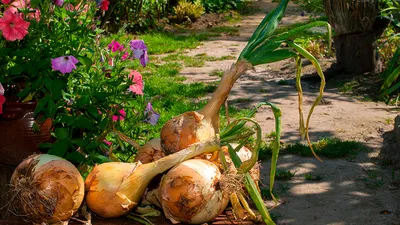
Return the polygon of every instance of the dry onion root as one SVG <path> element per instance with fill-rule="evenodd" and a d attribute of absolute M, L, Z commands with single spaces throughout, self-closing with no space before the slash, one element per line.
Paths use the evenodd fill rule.
<path fill-rule="evenodd" d="M 121 216 L 128 213 L 138 204 L 146 189 L 150 181 L 157 175 L 183 161 L 204 153 L 217 151 L 219 148 L 219 142 L 218 137 L 199 143 L 181 151 L 170 155 L 153 162 L 145 164 L 139 163 L 125 163 L 113 162 L 97 165 L 88 176 L 85 182 L 85 187 L 87 192 L 86 199 L 86 203 L 91 210 L 100 216 L 108 218 Z"/>
<path fill-rule="evenodd" d="M 22 216 L 23 219 L 40 224 L 51 224 L 69 220 L 76 212 L 82 203 L 84 196 L 84 182 L 78 170 L 71 163 L 66 160 L 56 156 L 44 154 L 34 155 L 27 158 L 17 167 L 12 176 L 11 181 L 11 189 L 13 196 L 11 204 L 12 206 L 11 210 L 17 215 Z"/>
<path fill-rule="evenodd" d="M 163 178 L 159 188 L 159 194 L 158 198 L 161 204 L 166 217 L 174 223 L 184 222 L 191 224 L 200 224 L 212 221 L 215 218 L 225 209 L 229 201 L 229 194 L 225 193 L 220 187 L 221 174 L 219 168 L 214 164 L 208 161 L 200 159 L 192 159 L 181 163 L 169 171 Z"/>
<path fill-rule="evenodd" d="M 164 125 L 161 131 L 161 144 L 163 151 L 167 154 L 171 154 L 186 148 L 190 145 L 207 139 L 214 136 L 219 132 L 219 112 L 222 105 L 225 101 L 234 83 L 244 72 L 252 67 L 252 65 L 244 60 L 240 60 L 231 66 L 230 70 L 226 71 L 219 86 L 206 106 L 197 112 L 195 111 L 187 112 L 173 118 Z"/>

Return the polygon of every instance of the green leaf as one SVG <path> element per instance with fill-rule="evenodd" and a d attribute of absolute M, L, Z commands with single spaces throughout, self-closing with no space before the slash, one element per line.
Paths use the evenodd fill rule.
<path fill-rule="evenodd" d="M 83 148 L 87 145 L 89 144 L 89 140 L 85 139 L 75 139 L 71 141 L 73 144 L 77 145 L 82 148 Z"/>
<path fill-rule="evenodd" d="M 70 144 L 68 139 L 60 139 L 55 142 L 52 147 L 49 151 L 48 153 L 54 155 L 61 157 L 64 157 L 68 149 L 69 144 Z"/>
<path fill-rule="evenodd" d="M 75 126 L 82 129 L 93 129 L 93 125 L 92 121 L 83 115 L 81 115 L 77 117 L 74 123 Z"/>
<path fill-rule="evenodd" d="M 54 145 L 51 143 L 40 143 L 39 146 L 40 149 L 49 149 Z"/>
<path fill-rule="evenodd" d="M 281 1 L 277 7 L 273 10 L 267 14 L 267 15 L 256 29 L 245 48 L 242 51 L 239 57 L 239 59 L 243 58 L 247 59 L 247 56 L 251 55 L 251 53 L 259 44 L 263 42 L 271 36 L 275 30 L 285 11 L 289 0 L 281 0 Z"/>
<path fill-rule="evenodd" d="M 30 3 L 30 7 L 33 8 L 37 8 L 39 6 L 40 2 L 40 0 L 31 0 Z"/>
<path fill-rule="evenodd" d="M 48 101 L 47 110 L 48 114 L 49 112 L 49 118 L 54 118 L 55 115 L 57 110 L 56 104 L 54 103 L 53 99 L 49 99 Z"/>
<path fill-rule="evenodd" d="M 88 68 L 90 68 L 92 66 L 93 62 L 91 59 L 85 56 L 78 56 L 78 60 L 84 65 Z"/>
<path fill-rule="evenodd" d="M 65 84 L 62 80 L 58 79 L 59 80 L 54 80 L 52 83 L 52 85 L 49 90 L 53 96 L 54 101 L 55 100 L 59 100 L 57 99 L 61 98 L 62 92 L 63 88 L 64 90 Z"/>
<path fill-rule="evenodd" d="M 97 92 L 99 93 L 95 93 L 93 96 L 100 101 L 102 101 L 106 99 L 110 94 L 103 92 Z"/>
<path fill-rule="evenodd" d="M 392 85 L 394 81 L 396 81 L 399 76 L 400 72 L 400 66 L 398 66 L 398 68 L 397 66 L 384 81 L 383 86 L 382 84 L 381 90 L 386 90 Z"/>
<path fill-rule="evenodd" d="M 17 94 L 18 97 L 23 99 L 28 95 L 31 90 L 30 86 L 27 87 L 21 91 Z"/>
<path fill-rule="evenodd" d="M 85 148 L 89 150 L 90 149 L 94 149 L 98 147 L 98 143 L 96 142 L 90 142 Z"/>
<path fill-rule="evenodd" d="M 107 162 L 112 162 L 112 160 L 111 160 L 105 156 L 98 154 L 96 154 L 92 157 L 93 159 L 96 163 L 101 163 L 99 164 Z"/>
<path fill-rule="evenodd" d="M 81 109 L 85 107 L 85 106 L 90 104 L 90 97 L 87 95 L 83 95 L 82 97 L 76 100 L 76 105 L 75 103 L 76 107 L 77 107 Z"/>
<path fill-rule="evenodd" d="M 21 74 L 24 70 L 24 67 L 20 64 L 17 65 L 12 67 L 8 69 L 10 75 L 17 75 Z"/>
<path fill-rule="evenodd" d="M 279 61 L 286 59 L 291 58 L 297 55 L 297 54 L 290 50 L 284 49 L 279 49 L 272 52 L 268 52 L 258 51 L 258 49 L 253 53 L 251 54 L 247 60 L 254 66 L 257 65 L 269 63 Z"/>
<path fill-rule="evenodd" d="M 85 156 L 78 152 L 74 151 L 75 152 L 68 153 L 64 158 L 72 162 L 73 163 L 78 164 L 83 162 L 84 160 L 85 162 Z"/>
<path fill-rule="evenodd" d="M 91 105 L 90 105 L 86 108 L 88 109 L 86 109 L 90 116 L 91 116 L 95 119 L 97 120 L 101 118 L 97 108 L 95 106 Z"/>
<path fill-rule="evenodd" d="M 0 48 L 0 57 L 4 57 L 9 55 L 8 54 L 14 49 L 10 48 Z"/>
<path fill-rule="evenodd" d="M 39 100 L 35 109 L 34 114 L 35 117 L 39 114 L 48 103 L 51 98 L 48 94 L 47 96 L 46 96 Z"/>
<path fill-rule="evenodd" d="M 64 128 L 56 128 L 55 131 L 55 136 L 59 139 L 67 139 L 69 135 L 68 129 Z"/>

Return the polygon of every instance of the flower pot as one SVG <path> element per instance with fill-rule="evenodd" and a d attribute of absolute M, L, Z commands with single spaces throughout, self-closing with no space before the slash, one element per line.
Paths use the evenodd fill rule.
<path fill-rule="evenodd" d="M 0 194 L 0 218 L 8 218 L 13 214 L 7 213 L 8 204 L 11 197 L 9 191 L 9 182 L 12 174 L 17 165 L 18 165 L 28 156 L 34 153 L 40 153 L 38 146 L 41 143 L 50 141 L 50 130 L 53 122 L 49 119 L 38 126 L 42 128 L 40 132 L 36 132 L 32 130 L 32 126 L 35 121 L 34 116 L 34 111 L 37 103 L 26 103 L 6 102 L 3 109 L 3 113 L 0 117 L 0 193 L 7 193 L 5 194 Z"/>
<path fill-rule="evenodd" d="M 9 165 L 16 166 L 26 157 L 34 153 L 40 153 L 38 146 L 41 143 L 50 141 L 50 130 L 53 122 L 49 119 L 42 124 L 38 124 L 41 130 L 37 132 L 32 130 L 32 126 L 35 121 L 34 116 L 34 111 L 37 103 L 27 103 L 7 102 L 4 105 L 3 114 L 0 120 L 0 163 Z"/>

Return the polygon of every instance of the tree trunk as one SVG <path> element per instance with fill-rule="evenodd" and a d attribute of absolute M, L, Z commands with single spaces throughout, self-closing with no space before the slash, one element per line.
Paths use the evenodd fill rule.
<path fill-rule="evenodd" d="M 347 34 L 334 37 L 334 44 L 336 51 L 336 57 L 339 68 L 343 70 L 347 73 L 357 73 L 372 72 L 378 70 L 376 68 L 378 64 L 376 54 L 377 54 L 375 46 L 374 47 L 375 35 L 371 32 L 366 33 Z"/>
<path fill-rule="evenodd" d="M 324 0 L 325 11 L 329 21 L 336 33 L 336 37 L 334 37 L 334 44 L 336 51 L 336 56 L 339 69 L 346 73 L 380 72 L 381 68 L 381 65 L 375 44 L 375 40 L 380 36 L 383 30 L 381 21 L 376 20 L 378 13 L 378 0 Z"/>

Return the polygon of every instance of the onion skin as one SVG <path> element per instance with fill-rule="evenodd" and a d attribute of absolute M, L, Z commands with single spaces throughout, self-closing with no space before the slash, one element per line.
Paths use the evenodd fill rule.
<path fill-rule="evenodd" d="M 98 215 L 107 218 L 118 217 L 129 213 L 138 203 L 142 197 L 150 181 L 157 175 L 163 172 L 177 164 L 183 161 L 203 153 L 217 151 L 219 148 L 219 141 L 217 137 L 208 141 L 193 145 L 186 149 L 153 162 L 145 164 L 139 162 L 135 163 L 126 163 L 116 162 L 104 163 L 95 167 L 88 176 L 85 182 L 85 188 L 87 192 L 86 201 L 88 207 Z"/>
<path fill-rule="evenodd" d="M 219 168 L 214 164 L 206 160 L 198 159 L 192 159 L 181 163 L 173 168 L 163 177 L 159 190 L 159 199 L 166 217 L 174 223 L 182 222 L 192 224 L 201 224 L 211 221 L 224 211 L 229 201 L 229 196 L 220 189 L 219 183 L 221 176 Z"/>
<path fill-rule="evenodd" d="M 235 82 L 244 72 L 252 67 L 251 63 L 241 60 L 231 66 L 229 70 L 225 72 L 220 84 L 214 93 L 212 97 L 205 107 L 197 112 L 193 111 L 187 112 L 173 118 L 164 125 L 161 131 L 161 145 L 165 154 L 171 154 L 179 151 L 187 147 L 191 144 L 206 140 L 219 132 L 219 112 L 221 107 L 227 98 L 229 93 Z"/>
<path fill-rule="evenodd" d="M 40 223 L 51 224 L 69 220 L 76 212 L 79 208 L 84 198 L 84 182 L 78 170 L 71 163 L 64 159 L 53 155 L 42 154 L 40 155 L 33 155 L 24 160 L 16 169 L 13 174 L 11 180 L 11 186 L 14 196 L 12 204 L 17 211 L 17 215 L 22 215 L 24 219 L 28 220 L 34 223 Z"/>
<path fill-rule="evenodd" d="M 166 154 L 162 151 L 161 144 L 161 140 L 158 138 L 154 138 L 147 142 L 146 144 L 139 148 L 137 153 L 135 157 L 135 162 L 139 162 L 139 161 L 144 164 L 152 162 L 162 158 L 166 156 Z"/>
<path fill-rule="evenodd" d="M 161 131 L 161 144 L 163 151 L 167 154 L 172 154 L 187 147 L 192 144 L 202 141 L 206 140 L 211 137 L 215 136 L 215 130 L 211 124 L 209 120 L 204 120 L 204 116 L 199 113 L 194 111 L 190 111 L 173 118 L 166 123 L 163 127 Z"/>

